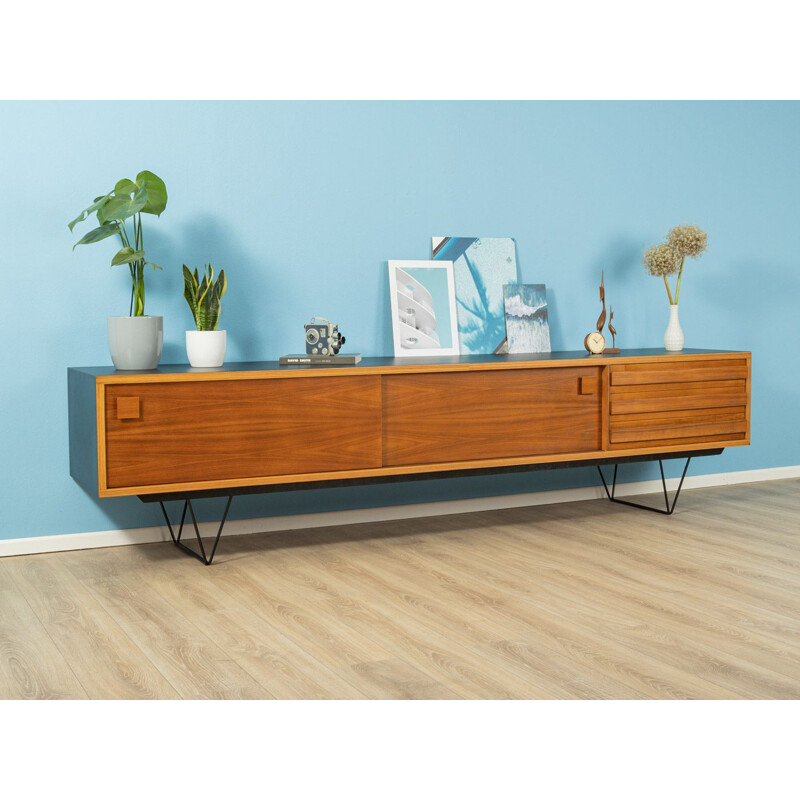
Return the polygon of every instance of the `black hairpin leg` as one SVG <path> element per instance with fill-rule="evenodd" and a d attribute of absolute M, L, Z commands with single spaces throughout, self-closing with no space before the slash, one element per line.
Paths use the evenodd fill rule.
<path fill-rule="evenodd" d="M 194 511 L 190 499 L 185 500 L 177 536 L 174 532 L 165 508 L 163 501 L 158 501 L 168 527 L 171 538 L 175 545 L 207 566 L 212 563 L 226 520 L 233 496 L 228 496 L 226 505 L 210 555 L 206 556 L 206 552 L 200 534 Z M 199 547 L 199 552 L 186 546 L 181 540 L 187 509 L 189 511 Z"/>
<path fill-rule="evenodd" d="M 666 509 L 662 509 L 616 498 L 615 495 L 617 476 L 618 464 L 614 464 L 614 470 L 612 486 L 610 491 L 607 483 L 603 475 L 601 467 L 597 465 L 598 472 L 600 476 L 607 496 L 610 501 L 629 506 L 668 515 L 673 514 L 691 459 L 689 456 L 686 461 L 677 490 L 674 496 L 671 505 L 669 499 L 663 467 L 663 462 L 659 458 L 659 464 Z"/>

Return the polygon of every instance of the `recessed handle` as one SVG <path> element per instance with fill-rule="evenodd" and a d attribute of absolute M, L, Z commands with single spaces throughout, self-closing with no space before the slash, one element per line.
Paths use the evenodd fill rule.
<path fill-rule="evenodd" d="M 122 397 L 117 397 L 117 419 L 121 420 L 128 419 L 140 419 L 140 398 L 137 396 L 124 396 Z"/>
<path fill-rule="evenodd" d="M 599 387 L 599 379 L 596 377 L 580 377 L 579 392 L 582 395 L 592 395 L 597 394 Z"/>

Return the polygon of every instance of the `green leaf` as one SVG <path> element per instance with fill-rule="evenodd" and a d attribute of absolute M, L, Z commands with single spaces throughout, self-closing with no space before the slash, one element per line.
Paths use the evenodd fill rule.
<path fill-rule="evenodd" d="M 119 197 L 129 196 L 139 189 L 136 184 L 128 179 L 122 179 L 114 186 L 113 194 Z M 113 218 L 108 216 L 105 212 L 103 204 L 97 211 L 97 219 L 99 224 L 103 224 Z M 111 197 L 110 193 L 107 197 Z"/>
<path fill-rule="evenodd" d="M 126 178 L 118 181 L 114 188 L 114 192 L 118 197 L 124 194 L 129 196 L 136 192 L 141 187 L 132 181 Z"/>
<path fill-rule="evenodd" d="M 185 287 L 184 292 L 184 296 L 190 308 L 196 327 L 197 327 L 197 320 L 198 312 L 196 299 L 197 285 L 196 277 L 191 272 L 186 265 L 183 265 L 183 274 Z"/>
<path fill-rule="evenodd" d="M 218 326 L 220 311 L 220 303 L 216 293 L 213 293 L 209 303 L 209 330 L 216 330 Z"/>
<path fill-rule="evenodd" d="M 163 180 L 150 171 L 142 171 L 137 175 L 136 180 L 137 184 L 145 189 L 147 199 L 145 205 L 141 208 L 142 212 L 159 216 L 165 210 L 167 203 L 167 192 L 165 184 Z"/>
<path fill-rule="evenodd" d="M 102 225 L 89 232 L 78 242 L 73 247 L 73 251 L 78 245 L 94 243 L 119 233 L 119 225 L 115 222 Z"/>
<path fill-rule="evenodd" d="M 217 283 L 218 287 L 221 283 L 221 291 L 219 291 L 218 296 L 220 300 L 225 294 L 227 290 L 227 279 L 223 268 L 220 272 Z"/>
<path fill-rule="evenodd" d="M 154 271 L 157 270 L 162 270 L 162 267 L 152 262 L 146 261 L 145 260 L 145 264 L 148 265 L 152 266 Z M 144 251 L 140 251 L 143 253 L 144 255 Z"/>
<path fill-rule="evenodd" d="M 75 225 L 83 221 L 92 213 L 99 209 L 107 199 L 111 197 L 111 193 L 106 194 L 106 195 L 96 198 L 92 204 L 85 209 L 72 221 L 68 225 L 70 231 L 73 231 Z"/>
<path fill-rule="evenodd" d="M 197 300 L 197 304 L 199 309 L 203 309 L 206 299 L 210 287 L 206 280 L 206 277 L 204 276 L 200 284 L 198 289 Z"/>
<path fill-rule="evenodd" d="M 145 266 L 140 262 L 135 266 L 134 289 L 134 316 L 143 316 L 145 303 L 145 289 L 143 267 Z"/>
<path fill-rule="evenodd" d="M 122 247 L 112 259 L 111 266 L 119 266 L 117 265 L 127 264 L 141 260 L 144 256 L 144 250 L 139 250 L 135 251 L 130 247 Z"/>
<path fill-rule="evenodd" d="M 147 195 L 144 187 L 140 187 L 132 197 L 125 195 L 112 197 L 105 205 L 102 210 L 103 216 L 108 220 L 124 220 L 140 212 L 147 202 Z"/>

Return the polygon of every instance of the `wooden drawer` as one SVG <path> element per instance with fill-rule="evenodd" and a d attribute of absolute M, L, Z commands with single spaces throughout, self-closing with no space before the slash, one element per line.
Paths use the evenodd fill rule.
<path fill-rule="evenodd" d="M 105 440 L 107 488 L 129 487 L 245 479 L 255 477 L 381 467 L 381 418 L 380 377 L 376 376 L 185 382 L 161 382 L 107 386 L 105 392 Z"/>
<path fill-rule="evenodd" d="M 468 461 L 598 450 L 601 445 L 601 392 L 599 367 L 565 368 L 384 376 L 384 462 L 386 466 Z"/>
<path fill-rule="evenodd" d="M 610 367 L 609 414 L 609 440 L 611 449 L 632 448 L 659 445 L 730 442 L 749 439 L 749 357 L 727 359 L 694 361 L 669 361 L 665 363 L 617 365 Z"/>

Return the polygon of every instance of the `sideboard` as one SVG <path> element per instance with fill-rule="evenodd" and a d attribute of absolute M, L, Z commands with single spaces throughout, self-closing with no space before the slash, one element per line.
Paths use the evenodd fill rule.
<path fill-rule="evenodd" d="M 626 350 L 617 355 L 592 356 L 579 352 L 554 352 L 549 354 L 406 359 L 368 358 L 356 366 L 329 367 L 281 366 L 274 362 L 236 363 L 217 369 L 196 369 L 183 365 L 167 365 L 147 372 L 121 372 L 106 367 L 68 369 L 71 476 L 87 491 L 102 498 L 132 495 L 161 504 L 174 541 L 185 549 L 180 537 L 188 508 L 205 563 L 209 563 L 198 532 L 190 499 L 199 496 L 228 496 L 241 492 L 336 484 L 575 464 L 615 465 L 627 461 L 687 457 L 721 452 L 723 448 L 750 444 L 750 353 L 697 350 L 668 353 L 662 350 Z M 180 531 L 175 537 L 163 503 L 171 498 L 184 500 Z M 610 500 L 618 500 L 602 478 Z"/>

